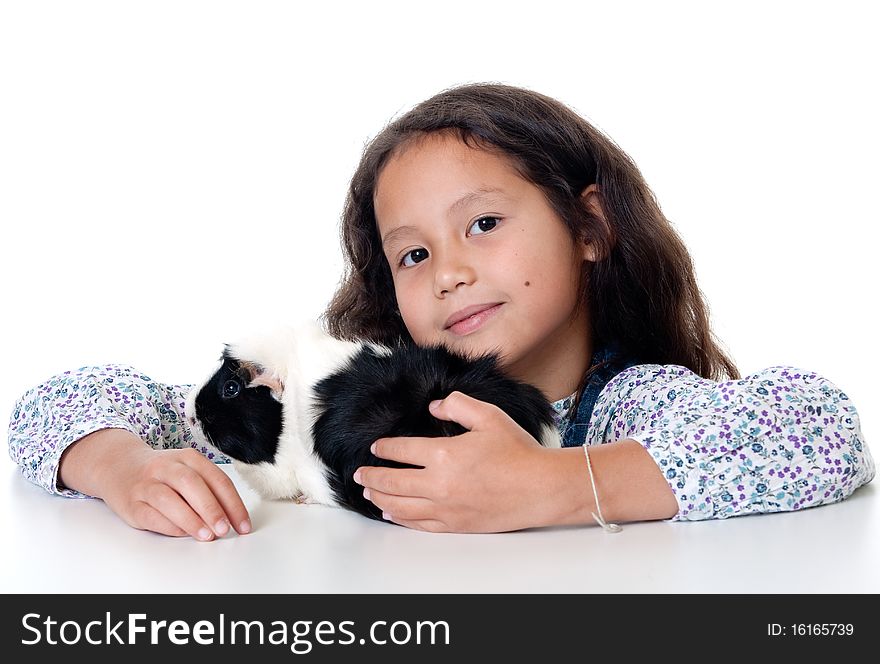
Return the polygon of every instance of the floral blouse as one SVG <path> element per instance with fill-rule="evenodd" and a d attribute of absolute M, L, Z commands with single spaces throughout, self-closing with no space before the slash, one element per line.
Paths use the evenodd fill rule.
<path fill-rule="evenodd" d="M 680 365 L 634 365 L 618 373 L 603 386 L 589 416 L 585 443 L 596 445 L 628 438 L 640 442 L 659 466 L 678 501 L 679 511 L 672 521 L 714 519 L 749 514 L 789 511 L 840 501 L 874 477 L 874 461 L 861 433 L 857 410 L 844 392 L 818 374 L 789 367 L 772 367 L 738 380 L 720 382 L 704 379 Z M 60 457 L 67 447 L 89 433 L 105 428 L 121 428 L 134 433 L 156 449 L 196 447 L 183 414 L 185 398 L 192 385 L 164 385 L 126 365 L 89 366 L 57 375 L 27 391 L 14 405 L 8 432 L 9 453 L 25 477 L 50 492 L 71 497 L 85 497 L 77 491 L 58 488 L 57 477 Z M 572 415 L 572 396 L 554 405 L 563 431 Z M 214 448 L 197 448 L 216 464 L 230 461 Z"/>

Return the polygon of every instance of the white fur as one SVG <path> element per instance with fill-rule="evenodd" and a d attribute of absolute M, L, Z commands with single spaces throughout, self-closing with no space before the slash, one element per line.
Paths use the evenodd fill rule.
<path fill-rule="evenodd" d="M 275 459 L 273 463 L 248 464 L 233 459 L 234 467 L 260 495 L 267 498 L 294 498 L 306 502 L 336 505 L 327 477 L 328 469 L 314 452 L 311 430 L 315 420 L 313 385 L 338 369 L 363 347 L 365 343 L 341 341 L 330 336 L 316 322 L 294 326 L 281 326 L 230 345 L 229 354 L 236 359 L 261 365 L 269 375 L 250 383 L 280 381 L 283 388 L 279 394 L 272 392 L 282 402 L 283 424 Z M 195 415 L 195 398 L 203 383 L 192 389 L 187 398 L 185 410 L 195 438 L 203 443 L 207 441 Z"/>
<path fill-rule="evenodd" d="M 555 425 L 544 425 L 540 438 L 542 445 L 549 448 L 561 448 L 562 444 L 561 438 L 558 429 Z"/>

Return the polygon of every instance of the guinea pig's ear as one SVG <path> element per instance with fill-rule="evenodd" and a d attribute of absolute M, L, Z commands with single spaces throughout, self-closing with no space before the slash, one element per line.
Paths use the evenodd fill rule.
<path fill-rule="evenodd" d="M 258 364 L 249 362 L 242 362 L 241 366 L 246 370 L 250 377 L 250 381 L 247 387 L 254 387 L 262 385 L 269 387 L 273 397 L 280 403 L 284 388 L 283 382 L 280 377 Z"/>

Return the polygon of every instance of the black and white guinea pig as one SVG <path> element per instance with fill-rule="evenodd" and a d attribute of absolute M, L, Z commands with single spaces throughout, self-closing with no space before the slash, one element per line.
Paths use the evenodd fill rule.
<path fill-rule="evenodd" d="M 368 342 L 348 342 L 331 337 L 316 323 L 294 327 L 281 327 L 225 347 L 219 368 L 189 393 L 184 411 L 196 441 L 209 443 L 234 460 L 236 469 L 254 490 L 265 498 L 290 498 L 304 502 L 346 507 L 369 517 L 381 520 L 381 510 L 363 497 L 363 488 L 355 483 L 352 475 L 360 465 L 408 467 L 373 455 L 368 448 L 379 438 L 401 436 L 453 436 L 466 431 L 458 424 L 434 418 L 428 411 L 429 402 L 459 391 L 499 407 L 540 443 L 551 448 L 561 446 L 550 404 L 538 389 L 502 374 L 494 354 L 470 360 L 440 347 L 424 348 L 410 346 L 391 349 Z"/>

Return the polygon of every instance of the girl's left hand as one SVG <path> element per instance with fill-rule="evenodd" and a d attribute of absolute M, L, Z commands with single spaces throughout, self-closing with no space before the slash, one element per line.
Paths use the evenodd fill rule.
<path fill-rule="evenodd" d="M 432 402 L 430 412 L 439 419 L 457 422 L 469 430 L 460 436 L 431 438 L 407 437 L 379 439 L 373 447 L 374 454 L 381 458 L 423 467 L 416 469 L 406 469 L 364 466 L 355 473 L 355 481 L 365 487 L 365 496 L 382 510 L 387 519 L 410 528 L 438 532 L 501 532 L 541 525 L 541 508 L 553 494 L 552 479 L 544 470 L 547 449 L 543 447 L 498 407 L 454 391 L 444 400 Z"/>

